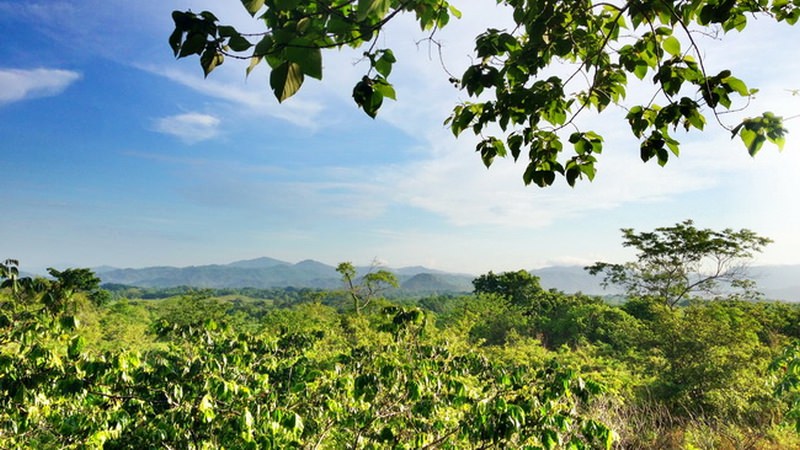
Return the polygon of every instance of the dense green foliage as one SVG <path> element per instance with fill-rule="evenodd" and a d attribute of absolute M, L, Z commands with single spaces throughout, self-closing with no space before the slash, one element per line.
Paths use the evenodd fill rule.
<path fill-rule="evenodd" d="M 511 272 L 484 275 L 478 280 L 517 281 L 526 288 L 523 302 L 503 290 L 458 297 L 434 297 L 394 304 L 376 297 L 357 314 L 347 292 L 308 296 L 289 303 L 205 290 L 157 300 L 116 299 L 102 305 L 89 300 L 91 290 L 74 292 L 56 306 L 46 300 L 48 292 L 65 288 L 57 281 L 16 279 L 16 284 L 34 288 L 13 290 L 10 281 L 0 294 L 0 448 L 558 448 L 795 448 L 800 442 L 793 426 L 800 416 L 800 360 L 794 340 L 800 338 L 800 307 L 794 304 L 729 300 L 695 301 L 674 309 L 655 297 L 633 297 L 621 306 L 608 305 L 598 298 L 541 290 L 535 278 Z M 3 278 L 8 282 L 17 265 L 3 264 Z"/>
<path fill-rule="evenodd" d="M 501 274 L 495 274 L 491 271 L 473 280 L 474 294 L 495 294 L 505 298 L 513 305 L 524 306 L 529 306 L 533 301 L 535 296 L 542 291 L 538 278 L 523 269 L 515 272 L 505 272 Z"/>
<path fill-rule="evenodd" d="M 582 129 L 579 116 L 593 110 L 601 114 L 612 104 L 626 111 L 625 122 L 640 143 L 641 160 L 666 164 L 671 155 L 679 155 L 678 128 L 704 130 L 708 116 L 742 141 L 752 156 L 768 141 L 782 148 L 786 131 L 782 119 L 769 112 L 727 125 L 724 113 L 741 109 L 756 92 L 725 68 L 712 68 L 704 59 L 702 36 L 744 31 L 752 17 L 764 17 L 794 26 L 800 16 L 799 0 L 685 0 L 593 2 L 586 0 L 496 0 L 514 26 L 507 31 L 491 25 L 475 39 L 474 60 L 460 78 L 450 75 L 450 81 L 474 100 L 457 105 L 446 122 L 456 136 L 468 129 L 481 138 L 476 148 L 487 168 L 498 157 L 527 155 L 528 163 L 522 177 L 526 185 L 550 186 L 560 174 L 571 186 L 580 178 L 594 179 L 597 159 L 603 148 L 603 137 L 595 131 Z M 198 56 L 206 77 L 228 57 L 249 60 L 248 73 L 264 60 L 270 66 L 269 85 L 279 102 L 288 99 L 300 89 L 306 77 L 323 78 L 323 50 L 345 47 L 367 47 L 363 58 L 370 66 L 351 92 L 354 100 L 365 113 L 374 118 L 386 98 L 397 98 L 389 78 L 397 59 L 380 34 L 390 21 L 402 14 L 412 14 L 433 43 L 437 30 L 462 14 L 446 0 L 240 0 L 243 6 L 265 31 L 247 35 L 228 25 L 222 25 L 212 12 L 173 11 L 175 28 L 168 41 L 176 57 Z M 633 89 L 637 80 L 646 89 Z M 625 98 L 640 91 L 641 97 Z"/>
<path fill-rule="evenodd" d="M 0 448 L 454 448 L 475 447 L 554 448 L 565 444 L 575 448 L 610 448 L 613 432 L 588 414 L 589 398 L 603 391 L 600 385 L 580 379 L 574 370 L 553 360 L 535 366 L 494 360 L 471 350 L 466 340 L 448 340 L 426 320 L 429 314 L 420 309 L 389 306 L 363 314 L 340 313 L 315 301 L 273 311 L 258 322 L 231 315 L 231 305 L 202 293 L 154 303 L 119 302 L 99 306 L 75 294 L 57 305 L 42 302 L 49 292 L 33 290 L 20 295 L 4 295 L 0 301 Z M 118 329 L 109 334 L 107 315 L 120 319 L 128 315 L 129 324 L 117 323 Z"/>
<path fill-rule="evenodd" d="M 624 245 L 639 249 L 638 262 L 618 266 L 599 263 L 592 268 L 629 287 L 627 301 L 610 306 L 600 298 L 542 289 L 538 278 L 525 271 L 484 274 L 474 280 L 474 294 L 388 301 L 380 292 L 398 282 L 388 270 L 373 270 L 359 276 L 350 262 L 338 265 L 344 287 L 339 291 L 171 290 L 146 292 L 153 300 L 119 298 L 121 293 L 139 292 L 122 287 L 113 295 L 99 287 L 100 280 L 88 269 L 48 270 L 52 278 L 20 278 L 17 260 L 5 260 L 0 269 L 0 448 L 80 448 L 425 449 L 490 448 L 557 449 L 665 448 L 740 449 L 799 448 L 800 440 L 800 305 L 759 301 L 760 296 L 718 295 L 711 300 L 692 295 L 694 291 L 709 292 L 721 281 L 744 283 L 735 267 L 770 241 L 748 230 L 703 230 L 688 222 L 643 233 L 623 229 Z M 712 273 L 701 272 L 710 258 Z"/>

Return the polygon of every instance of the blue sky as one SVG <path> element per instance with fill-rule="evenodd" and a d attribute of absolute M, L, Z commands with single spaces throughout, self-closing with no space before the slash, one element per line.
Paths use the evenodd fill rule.
<path fill-rule="evenodd" d="M 684 136 L 682 155 L 664 168 L 639 162 L 637 143 L 623 127 L 622 111 L 586 118 L 583 124 L 604 134 L 606 142 L 595 182 L 543 189 L 522 186 L 523 165 L 501 160 L 487 171 L 473 150 L 475 141 L 467 134 L 456 140 L 441 123 L 464 94 L 452 88 L 438 61 L 410 21 L 400 21 L 390 28 L 380 44 L 392 47 L 400 60 L 392 75 L 400 101 L 387 103 L 375 121 L 357 110 L 350 97 L 352 86 L 366 70 L 353 51 L 326 52 L 324 82 L 308 80 L 298 95 L 279 106 L 268 90 L 266 70 L 261 66 L 245 79 L 244 66 L 228 60 L 205 81 L 196 60 L 175 61 L 167 44 L 173 9 L 214 10 L 223 21 L 257 31 L 237 1 L 0 1 L 0 142 L 3 183 L 0 258 L 18 258 L 24 268 L 111 265 L 125 267 L 222 263 L 265 255 L 294 262 L 310 257 L 331 264 L 346 260 L 365 265 L 376 258 L 393 267 L 419 264 L 445 270 L 473 273 L 630 258 L 630 252 L 620 248 L 620 227 L 647 230 L 691 218 L 704 228 L 749 228 L 776 240 L 757 260 L 766 264 L 800 264 L 800 214 L 795 197 L 800 189 L 800 118 L 786 122 L 791 133 L 782 154 L 768 146 L 754 159 L 721 128 L 710 125 L 707 133 Z M 789 92 L 800 87 L 800 28 L 772 24 L 761 18 L 743 34 L 705 41 L 709 71 L 727 68 L 761 91 L 744 115 L 769 110 L 788 116 L 800 115 L 800 97 Z M 447 67 L 460 74 L 469 62 L 472 37 L 487 26 L 501 27 L 507 16 L 494 2 L 461 2 L 464 17 L 440 32 Z"/>

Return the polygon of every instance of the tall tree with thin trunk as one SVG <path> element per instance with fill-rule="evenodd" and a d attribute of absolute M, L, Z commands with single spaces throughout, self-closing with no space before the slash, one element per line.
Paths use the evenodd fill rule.
<path fill-rule="evenodd" d="M 337 266 L 336 271 L 340 273 L 347 293 L 352 298 L 355 314 L 360 314 L 380 292 L 390 287 L 398 287 L 398 281 L 395 275 L 387 270 L 383 269 L 375 270 L 377 266 L 374 263 L 368 273 L 358 278 L 356 269 L 351 262 L 342 262 Z"/>
<path fill-rule="evenodd" d="M 660 227 L 651 232 L 638 233 L 631 229 L 622 229 L 624 247 L 633 247 L 638 251 L 636 261 L 620 264 L 598 262 L 584 269 L 595 275 L 603 274 L 603 286 L 613 284 L 623 287 L 629 296 L 646 297 L 656 297 L 672 308 L 693 295 L 718 296 L 723 290 L 740 289 L 751 292 L 754 282 L 748 278 L 747 266 L 750 259 L 772 241 L 747 229 L 736 231 L 729 229 L 718 231 L 696 228 L 692 220 L 687 220 L 670 227 Z"/>

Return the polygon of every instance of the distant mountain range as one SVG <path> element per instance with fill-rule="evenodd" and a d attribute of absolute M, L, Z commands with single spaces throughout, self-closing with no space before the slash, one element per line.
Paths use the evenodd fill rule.
<path fill-rule="evenodd" d="M 251 287 L 255 288 L 300 287 L 328 289 L 341 287 L 341 275 L 335 271 L 335 267 L 313 260 L 305 260 L 294 264 L 271 258 L 263 257 L 255 259 L 239 261 L 223 265 L 211 265 L 180 267 L 152 267 L 137 269 L 122 269 L 104 266 L 94 269 L 103 282 L 143 287 L 154 287 L 161 288 L 179 286 L 190 286 L 204 288 L 234 288 Z M 390 269 L 398 278 L 402 290 L 406 292 L 423 293 L 468 292 L 472 290 L 471 275 L 448 273 L 419 266 Z M 371 267 L 357 267 L 359 275 L 367 273 Z"/>
<path fill-rule="evenodd" d="M 328 289 L 341 287 L 341 279 L 334 267 L 314 260 L 304 260 L 295 264 L 268 257 L 238 261 L 222 265 L 209 265 L 182 267 L 151 267 L 136 269 L 123 269 L 105 266 L 93 268 L 103 282 L 143 287 L 159 287 L 190 286 L 202 288 L 240 288 L 244 287 L 263 288 L 301 287 Z M 450 273 L 419 266 L 388 269 L 397 275 L 402 292 L 422 294 L 471 292 L 474 275 Z M 529 271 L 540 278 L 541 284 L 546 289 L 554 288 L 568 293 L 581 292 L 591 295 L 615 295 L 621 292 L 616 288 L 603 289 L 599 278 L 589 274 L 580 266 L 554 266 Z M 795 301 L 800 301 L 800 265 L 781 266 L 755 266 L 750 270 L 762 290 L 768 298 Z M 368 273 L 370 267 L 357 267 L 359 274 Z"/>
<path fill-rule="evenodd" d="M 145 287 L 157 287 L 190 286 L 206 288 L 238 288 L 245 287 L 264 288 L 283 287 L 336 288 L 341 287 L 341 275 L 335 271 L 335 267 L 313 260 L 306 260 L 293 264 L 288 262 L 266 257 L 240 261 L 222 265 L 210 265 L 182 267 L 152 267 L 137 269 L 122 269 L 104 266 L 94 269 L 103 282 Z M 397 275 L 402 291 L 418 293 L 455 293 L 472 291 L 473 275 L 449 273 L 420 266 L 387 269 Z M 364 274 L 373 269 L 369 267 L 357 267 L 358 274 Z"/>

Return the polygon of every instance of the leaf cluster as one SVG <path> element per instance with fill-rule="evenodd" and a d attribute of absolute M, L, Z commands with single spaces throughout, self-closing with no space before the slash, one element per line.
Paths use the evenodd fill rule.
<path fill-rule="evenodd" d="M 546 0 L 497 0 L 497 4 L 509 9 L 514 26 L 511 30 L 491 28 L 475 37 L 474 60 L 459 79 L 451 75 L 449 80 L 473 98 L 456 106 L 445 122 L 456 136 L 468 129 L 480 138 L 475 150 L 488 168 L 497 156 L 527 160 L 522 178 L 526 185 L 549 186 L 561 175 L 571 187 L 580 179 L 594 179 L 604 140 L 597 131 L 581 129 L 579 116 L 590 111 L 602 113 L 611 106 L 625 109 L 628 126 L 640 143 L 640 157 L 645 162 L 655 159 L 662 166 L 681 151 L 676 131 L 703 130 L 710 116 L 742 142 L 752 156 L 768 141 L 782 149 L 786 132 L 782 118 L 767 112 L 732 125 L 722 122 L 723 114 L 737 110 L 757 92 L 726 69 L 707 69 L 697 35 L 745 31 L 750 17 L 762 16 L 792 25 L 800 18 L 799 2 L 787 0 L 682 0 L 605 2 Z M 370 67 L 352 90 L 353 101 L 369 116 L 375 118 L 385 99 L 396 99 L 396 93 L 388 78 L 397 59 L 390 48 L 377 48 L 378 36 L 387 24 L 401 14 L 412 13 L 422 30 L 434 32 L 462 14 L 445 0 L 241 0 L 246 10 L 266 28 L 262 33 L 244 34 L 227 25 L 221 25 L 213 12 L 173 12 L 175 28 L 168 41 L 176 57 L 198 56 L 206 76 L 228 57 L 250 60 L 247 73 L 264 60 L 270 67 L 269 84 L 278 101 L 284 101 L 298 92 L 306 77 L 323 78 L 322 50 L 368 46 L 363 54 Z M 652 95 L 626 103 L 631 79 L 649 85 Z"/>

